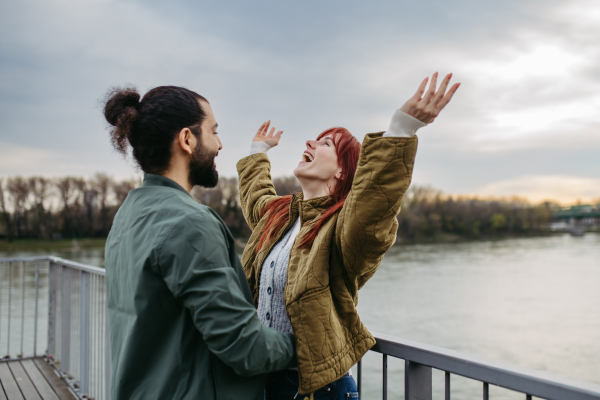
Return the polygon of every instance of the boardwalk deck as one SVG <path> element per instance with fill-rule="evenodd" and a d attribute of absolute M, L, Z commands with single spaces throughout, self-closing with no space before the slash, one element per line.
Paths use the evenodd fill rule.
<path fill-rule="evenodd" d="M 35 359 L 15 360 L 0 362 L 0 400 L 75 400 L 76 398 L 71 392 L 64 381 L 60 379 L 49 365 L 40 358 Z"/>

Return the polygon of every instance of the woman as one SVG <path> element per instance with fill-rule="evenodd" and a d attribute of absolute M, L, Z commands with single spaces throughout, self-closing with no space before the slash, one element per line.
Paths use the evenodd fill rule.
<path fill-rule="evenodd" d="M 266 399 L 294 399 L 299 394 L 311 393 L 311 398 L 344 399 L 357 398 L 356 385 L 349 371 L 376 342 L 360 320 L 356 308 L 358 291 L 375 272 L 385 253 L 394 243 L 398 224 L 396 218 L 404 194 L 410 183 L 417 145 L 416 130 L 432 122 L 453 96 L 459 85 L 455 85 L 446 93 L 451 75 L 446 76 L 436 93 L 436 72 L 426 93 L 427 78 L 423 81 L 415 95 L 396 112 L 387 132 L 367 135 L 362 146 L 345 128 L 333 128 L 308 141 L 300 163 L 294 172 L 302 187 L 302 195 L 278 197 L 270 178 L 270 164 L 265 152 L 278 144 L 282 131 L 269 130 L 270 122 L 263 123 L 253 140 L 251 155 L 238 162 L 241 204 L 246 220 L 253 231 L 243 255 L 242 261 L 262 323 L 284 332 L 294 332 L 299 369 L 267 374 Z"/>

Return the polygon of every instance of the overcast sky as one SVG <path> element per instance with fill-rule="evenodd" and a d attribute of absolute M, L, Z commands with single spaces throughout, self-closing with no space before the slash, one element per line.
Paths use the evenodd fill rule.
<path fill-rule="evenodd" d="M 304 149 L 304 142 L 331 126 L 344 126 L 362 140 L 366 133 L 387 129 L 391 114 L 411 96 L 422 79 L 434 72 L 454 73 L 453 81 L 463 83 L 453 100 L 433 124 L 421 130 L 413 182 L 454 194 L 478 194 L 488 196 L 523 195 L 533 200 L 554 199 L 563 202 L 600 198 L 600 2 L 596 0 L 521 0 L 323 1 L 199 1 L 21 0 L 0 2 L 0 176 L 25 175 L 90 175 L 102 171 L 119 178 L 135 175 L 135 168 L 111 149 L 99 102 L 106 90 L 114 85 L 135 84 L 142 92 L 159 85 L 182 85 L 207 97 L 215 111 L 224 148 L 216 160 L 220 176 L 235 176 L 235 163 L 248 153 L 252 136 L 263 121 L 270 119 L 284 134 L 281 145 L 270 152 L 273 176 L 291 175 Z"/>

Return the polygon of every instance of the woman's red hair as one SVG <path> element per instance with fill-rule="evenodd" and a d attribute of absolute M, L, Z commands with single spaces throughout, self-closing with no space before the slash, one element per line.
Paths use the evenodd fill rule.
<path fill-rule="evenodd" d="M 338 211 L 342 208 L 347 196 L 351 189 L 358 162 L 361 145 L 355 137 L 345 128 L 335 127 L 322 132 L 316 140 L 321 140 L 324 136 L 331 135 L 336 151 L 338 165 L 342 170 L 342 175 L 331 192 L 332 200 L 326 209 L 300 241 L 298 247 L 302 249 L 311 247 L 321 227 Z M 263 211 L 261 216 L 268 214 L 268 218 L 256 250 L 257 252 L 267 243 L 271 240 L 274 235 L 282 229 L 289 219 L 289 207 L 293 196 L 287 195 L 270 202 Z"/>

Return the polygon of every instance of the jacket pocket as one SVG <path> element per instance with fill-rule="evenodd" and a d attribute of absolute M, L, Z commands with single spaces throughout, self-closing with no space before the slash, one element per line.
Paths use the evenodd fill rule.
<path fill-rule="evenodd" d="M 312 364 L 313 368 L 327 358 L 335 355 L 343 346 L 347 334 L 346 329 L 342 325 L 333 305 L 333 301 L 329 286 L 308 292 L 296 302 L 290 305 L 289 313 L 296 322 L 294 332 L 298 342 L 297 353 L 299 364 L 306 363 Z"/>

